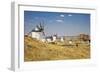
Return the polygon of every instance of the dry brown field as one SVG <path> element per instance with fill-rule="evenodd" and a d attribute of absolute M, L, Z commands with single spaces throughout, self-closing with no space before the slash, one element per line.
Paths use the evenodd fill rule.
<path fill-rule="evenodd" d="M 72 45 L 68 45 L 56 44 L 48 43 L 44 43 L 38 40 L 32 38 L 28 36 L 26 37 L 24 37 L 24 60 L 25 62 L 32 61 L 39 61 L 54 60 L 69 60 L 73 59 L 71 60 L 76 59 L 89 59 L 90 57 L 90 45 L 84 44 L 79 44 L 78 46 Z"/>

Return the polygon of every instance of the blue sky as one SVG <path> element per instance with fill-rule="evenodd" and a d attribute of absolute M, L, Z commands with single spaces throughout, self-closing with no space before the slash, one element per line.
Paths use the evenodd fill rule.
<path fill-rule="evenodd" d="M 24 11 L 24 28 L 25 34 L 29 32 L 37 25 L 41 22 L 43 23 L 44 27 L 44 31 L 46 35 L 50 35 L 57 34 L 60 36 L 73 36 L 83 33 L 83 34 L 87 34 L 90 35 L 90 14 L 70 13 L 65 13 L 51 12 L 47 12 L 31 11 Z"/>

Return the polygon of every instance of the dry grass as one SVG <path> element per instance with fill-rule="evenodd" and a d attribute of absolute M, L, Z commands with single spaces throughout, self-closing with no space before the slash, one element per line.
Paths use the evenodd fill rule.
<path fill-rule="evenodd" d="M 78 47 L 74 46 L 64 46 L 53 44 L 44 43 L 35 39 L 33 39 L 30 37 L 25 37 L 24 46 L 25 47 L 24 50 L 24 61 L 35 61 L 50 60 L 56 60 L 71 59 L 85 59 L 90 58 L 90 46 L 85 44 L 80 44 Z"/>

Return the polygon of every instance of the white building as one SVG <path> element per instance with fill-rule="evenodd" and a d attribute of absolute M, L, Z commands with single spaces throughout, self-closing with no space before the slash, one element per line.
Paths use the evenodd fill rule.
<path fill-rule="evenodd" d="M 46 42 L 52 42 L 53 38 L 52 40 L 52 36 L 47 37 L 45 38 L 46 40 Z"/>
<path fill-rule="evenodd" d="M 60 39 L 61 42 L 64 42 L 64 38 L 62 36 Z"/>
<path fill-rule="evenodd" d="M 55 42 L 57 39 L 57 35 L 53 35 L 52 37 L 52 41 Z"/>
<path fill-rule="evenodd" d="M 53 42 L 57 41 L 57 35 L 55 35 L 51 36 L 45 37 L 46 41 L 49 42 Z"/>
<path fill-rule="evenodd" d="M 32 31 L 31 34 L 32 38 L 36 38 L 36 39 L 40 40 L 41 36 L 41 32 Z"/>
<path fill-rule="evenodd" d="M 43 35 L 43 28 L 40 26 L 38 26 L 34 28 L 31 32 L 31 36 L 32 38 L 36 38 L 37 40 L 41 40 Z"/>

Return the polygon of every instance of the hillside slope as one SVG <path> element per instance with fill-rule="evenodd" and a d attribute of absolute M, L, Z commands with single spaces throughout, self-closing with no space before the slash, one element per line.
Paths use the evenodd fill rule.
<path fill-rule="evenodd" d="M 25 35 L 24 40 L 24 61 L 35 61 L 50 60 L 56 60 L 71 59 L 85 59 L 90 58 L 90 47 L 85 45 L 77 46 L 79 47 L 73 46 L 63 46 L 52 44 L 44 43 L 35 39 L 32 38 L 28 36 L 26 37 Z"/>

